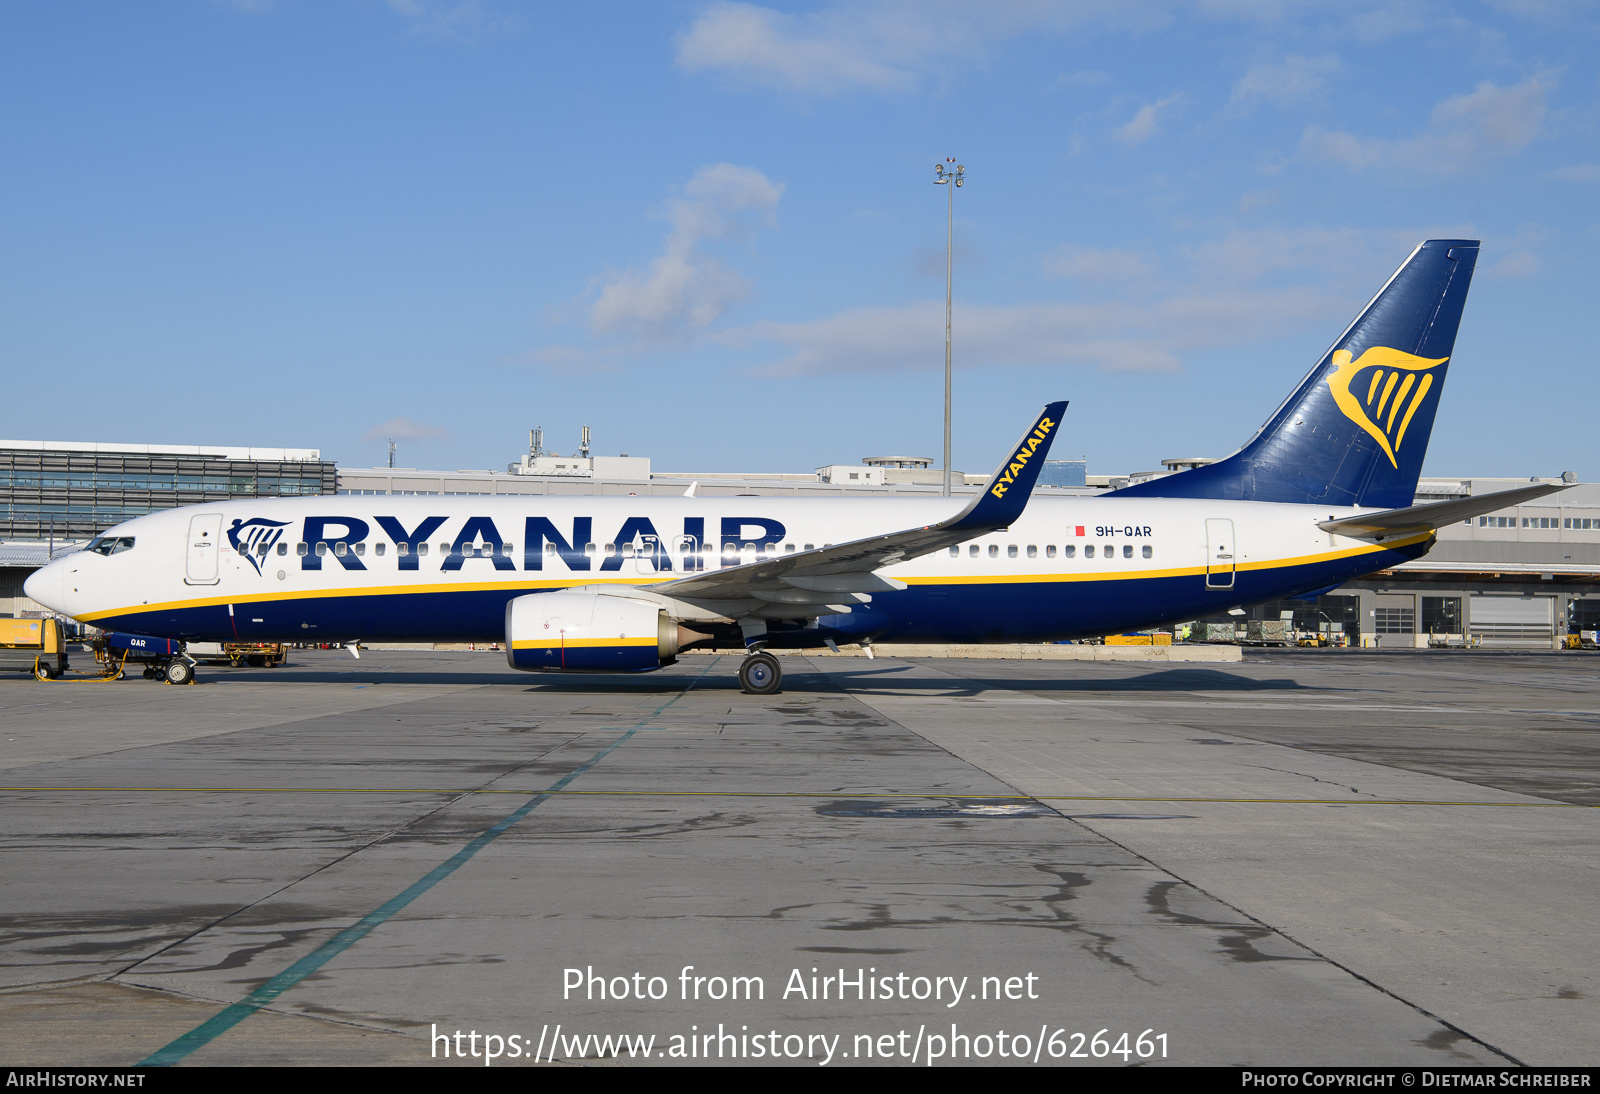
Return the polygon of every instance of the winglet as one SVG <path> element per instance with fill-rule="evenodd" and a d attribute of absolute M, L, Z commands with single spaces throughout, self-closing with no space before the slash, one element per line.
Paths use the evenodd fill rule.
<path fill-rule="evenodd" d="M 1020 517 L 1025 508 L 1068 404 L 1065 400 L 1049 403 L 1017 443 L 975 500 L 953 519 L 936 526 L 942 530 L 980 533 L 1008 526 Z"/>

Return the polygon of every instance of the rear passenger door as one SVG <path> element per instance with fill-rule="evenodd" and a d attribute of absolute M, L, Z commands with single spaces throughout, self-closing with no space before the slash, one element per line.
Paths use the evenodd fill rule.
<path fill-rule="evenodd" d="M 1206 573 L 1206 588 L 1211 589 L 1230 589 L 1234 586 L 1235 567 L 1237 552 L 1234 536 L 1233 522 L 1229 519 L 1206 519 L 1207 552 Z"/>

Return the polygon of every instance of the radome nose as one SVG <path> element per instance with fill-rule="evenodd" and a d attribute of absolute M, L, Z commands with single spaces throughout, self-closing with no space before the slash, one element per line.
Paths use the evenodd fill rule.
<path fill-rule="evenodd" d="M 35 572 L 25 579 L 23 589 L 25 596 L 53 611 L 64 611 L 63 596 L 64 567 L 59 563 L 50 563 Z"/>

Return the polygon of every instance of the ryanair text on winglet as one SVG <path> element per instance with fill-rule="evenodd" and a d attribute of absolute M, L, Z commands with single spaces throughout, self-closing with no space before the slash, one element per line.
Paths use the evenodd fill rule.
<path fill-rule="evenodd" d="M 1030 436 L 1014 455 L 1008 467 L 997 479 L 990 491 L 997 498 L 1002 497 L 1008 488 L 1015 480 L 1017 473 L 1024 469 L 1026 462 L 1046 439 L 1056 423 L 1047 417 L 1042 417 L 1036 425 Z"/>

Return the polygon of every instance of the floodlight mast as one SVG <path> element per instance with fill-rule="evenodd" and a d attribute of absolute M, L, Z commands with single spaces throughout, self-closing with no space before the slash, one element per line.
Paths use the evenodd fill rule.
<path fill-rule="evenodd" d="M 953 263 L 953 191 L 964 184 L 964 165 L 956 165 L 951 171 L 942 163 L 936 165 L 935 185 L 947 185 L 947 269 L 946 336 L 944 402 L 944 469 L 942 495 L 947 497 L 952 495 L 952 453 L 951 416 L 952 394 L 951 362 Z M 944 162 L 953 164 L 955 159 L 949 158 Z"/>

